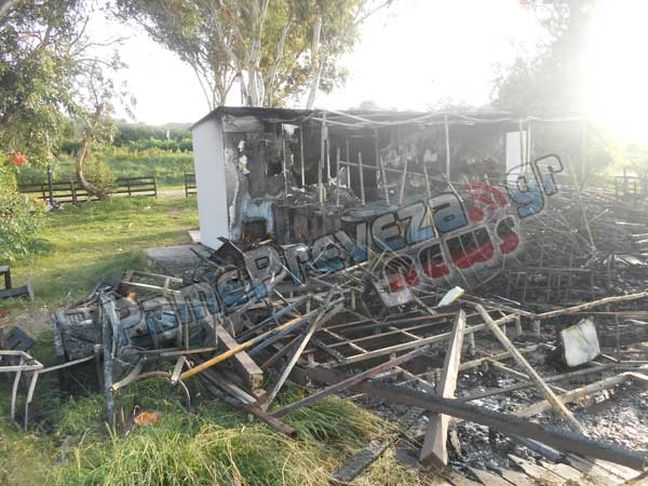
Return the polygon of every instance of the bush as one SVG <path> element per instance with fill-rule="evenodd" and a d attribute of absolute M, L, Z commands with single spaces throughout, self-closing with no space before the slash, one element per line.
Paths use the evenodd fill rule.
<path fill-rule="evenodd" d="M 15 168 L 9 165 L 9 161 L 5 158 L 0 156 L 0 263 L 4 261 L 13 261 L 16 256 L 26 254 L 32 247 L 36 236 L 41 227 L 43 219 L 43 210 L 24 196 L 17 192 L 17 188 Z"/>
<path fill-rule="evenodd" d="M 96 157 L 92 157 L 86 161 L 84 169 L 86 179 L 92 183 L 102 194 L 110 194 L 114 188 L 114 184 L 117 177 L 112 169 L 106 164 Z"/>
<path fill-rule="evenodd" d="M 0 153 L 0 193 L 11 190 L 16 190 L 17 186 L 17 180 L 16 176 L 15 169 L 9 165 L 9 160 Z"/>
<path fill-rule="evenodd" d="M 43 220 L 43 208 L 17 192 L 14 188 L 8 188 L 0 191 L 0 261 L 13 261 L 17 256 L 26 254 L 33 249 L 36 237 L 42 226 Z"/>

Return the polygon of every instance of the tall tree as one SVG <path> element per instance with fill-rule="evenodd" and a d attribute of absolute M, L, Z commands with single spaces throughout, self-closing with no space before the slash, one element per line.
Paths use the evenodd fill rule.
<path fill-rule="evenodd" d="M 281 106 L 288 100 L 308 92 L 308 107 L 312 106 L 319 90 L 326 92 L 344 80 L 346 73 L 337 63 L 341 55 L 350 50 L 357 40 L 360 24 L 374 12 L 390 4 L 391 0 L 117 0 L 118 14 L 121 18 L 133 20 L 145 29 L 152 38 L 174 52 L 195 71 L 210 108 L 225 104 L 232 88 L 236 85 L 240 88 L 243 103 L 252 106 Z"/>
<path fill-rule="evenodd" d="M 77 161 L 77 177 L 80 184 L 92 195 L 106 197 L 106 192 L 88 181 L 84 175 L 84 165 L 95 141 L 105 140 L 110 129 L 113 101 L 118 93 L 107 76 L 109 72 L 122 67 L 118 59 L 98 59 L 93 50 L 99 44 L 86 33 L 91 15 L 98 13 L 92 1 L 76 0 L 45 0 L 33 2 L 18 1 L 4 3 L 0 9 L 0 120 L 0 150 L 5 156 L 18 153 L 32 164 L 42 166 L 55 163 L 55 153 L 64 128 L 72 121 L 82 128 L 82 149 Z"/>
<path fill-rule="evenodd" d="M 78 36 L 78 24 L 82 15 L 78 0 L 50 0 L 37 3 L 17 1 L 4 4 L 0 16 L 0 102 L 0 146 L 4 154 L 17 151 L 28 154 L 30 162 L 37 164 L 49 163 L 59 135 L 65 121 L 65 112 L 73 103 L 72 96 L 75 79 L 77 75 L 77 65 L 74 59 L 73 46 Z"/>

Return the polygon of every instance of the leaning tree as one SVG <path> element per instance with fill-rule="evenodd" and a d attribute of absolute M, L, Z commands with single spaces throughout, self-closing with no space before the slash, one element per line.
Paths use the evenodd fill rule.
<path fill-rule="evenodd" d="M 106 198 L 106 190 L 86 180 L 84 167 L 96 142 L 110 140 L 112 105 L 121 93 L 112 85 L 111 74 L 122 66 L 117 58 L 104 59 L 96 52 L 97 42 L 88 35 L 87 29 L 91 16 L 99 13 L 95 2 L 83 0 L 44 0 L 39 2 L 5 1 L 0 8 L 0 121 L 0 161 L 4 160 L 1 171 L 8 182 L 11 172 L 8 168 L 13 163 L 19 165 L 27 161 L 34 166 L 46 167 L 55 163 L 59 144 L 66 129 L 72 124 L 83 141 L 76 162 L 76 172 L 78 181 L 90 195 Z M 119 41 L 115 39 L 108 44 Z"/>

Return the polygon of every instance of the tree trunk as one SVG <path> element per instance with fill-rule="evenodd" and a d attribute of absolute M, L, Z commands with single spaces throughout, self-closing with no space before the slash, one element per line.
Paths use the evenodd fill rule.
<path fill-rule="evenodd" d="M 90 196 L 94 196 L 101 200 L 105 200 L 109 197 L 106 192 L 101 190 L 87 180 L 84 173 L 85 163 L 88 157 L 91 141 L 90 137 L 84 137 L 81 145 L 81 149 L 77 158 L 75 166 L 76 178 L 77 181 Z"/>
<path fill-rule="evenodd" d="M 266 106 L 273 106 L 274 98 L 275 83 L 281 61 L 282 62 L 285 43 L 292 20 L 292 12 L 288 17 L 288 18 L 282 30 L 282 32 L 276 48 L 275 60 L 268 81 L 264 105 Z"/>
<path fill-rule="evenodd" d="M 311 71 L 310 69 L 311 83 L 306 108 L 310 109 L 314 106 L 315 99 L 319 86 L 323 64 L 320 58 L 319 52 L 320 48 L 320 38 L 322 26 L 322 17 L 320 14 L 313 29 L 313 35 L 311 49 Z"/>

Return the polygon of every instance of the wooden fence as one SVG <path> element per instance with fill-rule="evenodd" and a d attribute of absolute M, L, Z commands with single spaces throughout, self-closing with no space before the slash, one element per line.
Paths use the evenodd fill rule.
<path fill-rule="evenodd" d="M 196 178 L 195 173 L 189 173 L 185 172 L 184 176 L 185 192 L 186 197 L 197 194 L 196 182 Z"/>
<path fill-rule="evenodd" d="M 155 177 L 143 177 L 121 178 L 116 179 L 111 194 L 121 196 L 150 196 L 157 197 L 157 181 Z M 91 197 L 75 180 L 55 182 L 52 185 L 52 193 L 53 199 L 60 203 L 71 203 L 76 204 L 92 200 L 96 200 L 96 197 Z M 49 186 L 47 182 L 41 183 L 21 184 L 18 188 L 21 193 L 30 194 L 38 194 L 37 199 L 49 200 Z"/>

